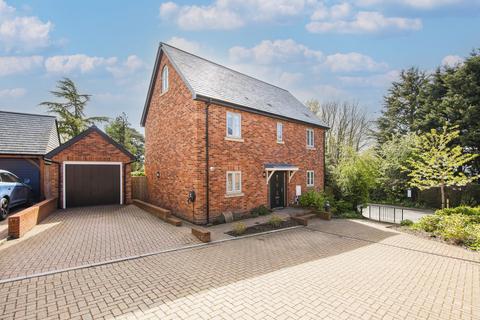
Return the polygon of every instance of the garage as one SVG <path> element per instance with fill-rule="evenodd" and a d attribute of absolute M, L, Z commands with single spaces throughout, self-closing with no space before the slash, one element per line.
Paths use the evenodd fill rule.
<path fill-rule="evenodd" d="M 65 207 L 94 206 L 116 204 L 122 204 L 122 163 L 100 162 L 64 162 L 64 169 Z"/>
<path fill-rule="evenodd" d="M 92 126 L 50 152 L 45 157 L 49 174 L 50 183 L 53 195 L 59 199 L 59 207 L 64 208 L 126 204 L 131 203 L 131 163 L 135 162 L 135 157 L 123 147 L 96 126 Z"/>

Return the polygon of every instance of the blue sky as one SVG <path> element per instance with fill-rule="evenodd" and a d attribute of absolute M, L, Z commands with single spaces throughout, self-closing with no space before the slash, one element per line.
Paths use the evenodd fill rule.
<path fill-rule="evenodd" d="M 480 0 L 347 0 L 343 1 L 301 0 L 121 1 L 60 1 L 48 0 L 16 1 L 0 0 L 0 109 L 23 112 L 46 113 L 38 103 L 52 99 L 48 91 L 54 89 L 56 81 L 65 76 L 73 79 L 82 92 L 92 94 L 92 100 L 86 111 L 89 116 L 98 115 L 114 116 L 126 111 L 132 124 L 138 127 L 159 41 L 166 42 L 290 90 L 303 102 L 313 97 L 322 101 L 343 100 L 357 102 L 368 111 L 372 118 L 377 116 L 381 107 L 382 97 L 401 69 L 415 66 L 429 71 L 440 65 L 460 63 L 474 48 L 480 48 Z"/>

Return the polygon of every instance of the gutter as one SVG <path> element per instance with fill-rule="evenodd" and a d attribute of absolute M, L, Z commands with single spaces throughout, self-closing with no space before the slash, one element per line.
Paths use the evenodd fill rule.
<path fill-rule="evenodd" d="M 211 103 L 211 98 L 210 100 L 206 102 L 205 115 L 205 139 L 206 147 L 205 145 L 206 157 L 206 165 L 205 169 L 206 177 L 206 218 L 206 224 L 209 224 L 210 220 L 210 213 L 209 192 L 210 187 L 209 170 L 209 107 Z"/>

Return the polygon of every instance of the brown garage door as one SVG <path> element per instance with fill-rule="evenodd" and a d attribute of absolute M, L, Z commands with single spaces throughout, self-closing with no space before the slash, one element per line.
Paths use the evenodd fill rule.
<path fill-rule="evenodd" d="M 66 207 L 89 206 L 113 204 L 120 204 L 120 165 L 92 164 L 65 164 L 66 200 Z"/>

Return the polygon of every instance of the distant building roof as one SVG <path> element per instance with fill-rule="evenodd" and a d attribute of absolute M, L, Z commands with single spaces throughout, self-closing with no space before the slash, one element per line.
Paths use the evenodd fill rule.
<path fill-rule="evenodd" d="M 146 103 L 142 117 L 141 124 L 145 123 L 154 82 L 161 54 L 165 53 L 192 93 L 194 99 L 203 100 L 234 107 L 240 107 L 268 115 L 281 117 L 323 127 L 328 127 L 288 91 L 210 61 L 163 43 L 161 43 Z"/>
<path fill-rule="evenodd" d="M 60 145 L 59 137 L 57 127 L 56 118 L 53 116 L 0 111 L 0 154 L 38 155 L 44 155 Z"/>

